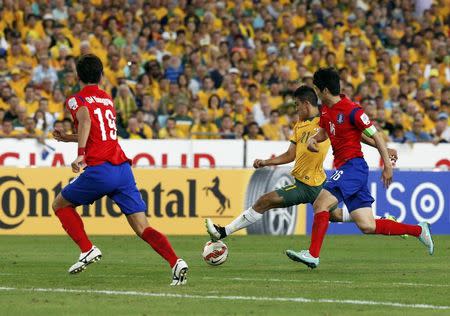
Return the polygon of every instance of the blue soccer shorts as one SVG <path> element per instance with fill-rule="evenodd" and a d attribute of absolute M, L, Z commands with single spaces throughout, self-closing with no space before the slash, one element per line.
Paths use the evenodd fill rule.
<path fill-rule="evenodd" d="M 323 188 L 333 194 L 338 199 L 339 203 L 343 201 L 350 212 L 359 208 L 370 207 L 374 201 L 373 197 L 371 195 L 367 185 L 368 179 L 368 168 L 367 164 L 363 158 L 353 158 L 340 167 L 324 184 Z"/>
<path fill-rule="evenodd" d="M 137 188 L 130 164 L 126 162 L 120 165 L 114 165 L 108 162 L 99 165 L 86 167 L 83 173 L 63 189 L 61 193 L 64 199 L 74 204 L 74 206 L 85 205 L 91 204 L 106 195 L 114 201 L 125 215 L 128 215 L 139 212 L 143 212 L 147 210 L 146 204 L 143 200 L 141 195 Z"/>

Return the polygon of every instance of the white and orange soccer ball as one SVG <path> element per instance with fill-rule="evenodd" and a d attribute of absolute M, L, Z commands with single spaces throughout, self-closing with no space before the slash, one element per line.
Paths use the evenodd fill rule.
<path fill-rule="evenodd" d="M 225 243 L 219 240 L 220 241 L 212 242 L 214 241 L 209 241 L 205 244 L 204 249 L 202 254 L 204 261 L 210 265 L 217 266 L 222 264 L 227 260 L 228 254 L 228 248 Z"/>

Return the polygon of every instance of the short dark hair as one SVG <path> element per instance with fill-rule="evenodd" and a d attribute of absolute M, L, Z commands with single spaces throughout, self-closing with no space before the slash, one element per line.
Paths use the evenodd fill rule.
<path fill-rule="evenodd" d="M 276 109 L 274 109 L 270 111 L 270 115 L 275 114 L 276 114 L 280 115 L 280 111 Z"/>
<path fill-rule="evenodd" d="M 231 116 L 227 114 L 224 114 L 221 119 L 222 121 L 226 118 L 230 118 L 232 120 Z"/>
<path fill-rule="evenodd" d="M 395 126 L 394 124 L 393 130 L 399 130 L 403 131 L 404 129 L 402 125 L 400 124 L 396 124 Z"/>
<path fill-rule="evenodd" d="M 27 89 L 32 88 L 34 91 L 34 86 L 31 84 L 27 84 L 24 88 L 24 93 Z"/>
<path fill-rule="evenodd" d="M 322 68 L 314 73 L 313 82 L 322 93 L 326 87 L 330 93 L 335 96 L 339 95 L 340 91 L 340 78 L 338 72 L 334 68 L 331 67 L 327 68 Z"/>
<path fill-rule="evenodd" d="M 61 120 L 55 120 L 53 124 L 54 128 L 56 125 L 57 124 L 63 124 L 63 121 Z"/>
<path fill-rule="evenodd" d="M 36 125 L 37 123 L 37 119 L 33 117 L 28 117 L 27 116 L 26 121 L 28 120 L 32 120 Z"/>
<path fill-rule="evenodd" d="M 312 106 L 317 107 L 318 105 L 318 98 L 316 93 L 314 89 L 308 86 L 304 85 L 301 86 L 295 90 L 294 94 L 294 98 L 298 99 L 303 102 L 309 102 Z"/>
<path fill-rule="evenodd" d="M 77 74 L 79 78 L 83 83 L 88 84 L 97 84 L 100 82 L 103 71 L 103 65 L 100 59 L 96 55 L 92 54 L 87 54 L 82 56 L 77 60 L 76 67 Z"/>

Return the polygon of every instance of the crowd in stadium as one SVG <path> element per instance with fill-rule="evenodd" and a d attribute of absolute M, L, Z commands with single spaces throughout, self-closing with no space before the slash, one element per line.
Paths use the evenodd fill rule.
<path fill-rule="evenodd" d="M 52 128 L 74 133 L 70 114 L 64 108 L 65 99 L 79 89 L 74 66 L 78 55 L 90 53 L 98 55 L 104 63 L 103 88 L 113 96 L 117 112 L 118 134 L 125 139 L 152 139 L 159 138 L 287 140 L 297 119 L 292 93 L 301 84 L 312 84 L 313 73 L 320 67 L 332 66 L 340 71 L 342 92 L 360 103 L 389 141 L 398 142 L 450 142 L 449 110 L 450 100 L 450 7 L 447 1 L 381 0 L 377 1 L 357 0 L 190 0 L 136 0 L 26 1 L 4 0 L 0 12 L 0 137 L 35 138 L 42 140 L 51 137 Z"/>

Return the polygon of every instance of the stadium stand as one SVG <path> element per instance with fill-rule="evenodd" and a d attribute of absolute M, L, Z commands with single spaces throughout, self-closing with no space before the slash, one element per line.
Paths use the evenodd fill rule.
<path fill-rule="evenodd" d="M 388 140 L 396 142 L 450 142 L 449 112 L 450 98 L 450 7 L 446 1 L 330 0 L 297 1 L 281 0 L 236 0 L 232 1 L 180 0 L 125 1 L 121 0 L 43 1 L 23 1 L 5 0 L 0 10 L 0 137 L 36 138 L 42 141 L 56 125 L 71 133 L 70 115 L 64 108 L 64 99 L 79 88 L 74 68 L 75 58 L 81 54 L 94 53 L 101 58 L 105 66 L 103 88 L 113 95 L 118 115 L 119 135 L 123 138 L 141 139 L 164 138 L 287 140 L 296 120 L 292 91 L 301 84 L 312 84 L 312 75 L 319 67 L 332 66 L 339 70 L 343 92 L 358 101 Z"/>

